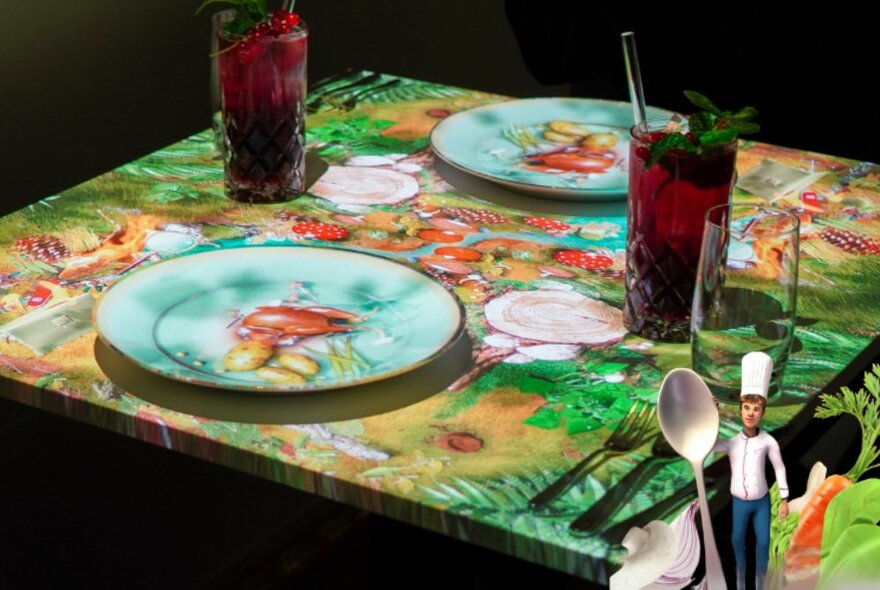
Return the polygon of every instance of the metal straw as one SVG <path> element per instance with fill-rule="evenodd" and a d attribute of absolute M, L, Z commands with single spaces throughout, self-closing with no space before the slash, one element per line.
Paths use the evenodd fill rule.
<path fill-rule="evenodd" d="M 630 96 L 633 110 L 634 122 L 636 126 L 641 125 L 646 119 L 646 110 L 643 87 L 641 77 L 636 46 L 635 37 L 633 32 L 624 32 L 621 35 L 628 78 Z"/>
<path fill-rule="evenodd" d="M 285 0 L 284 4 L 285 6 L 285 10 L 288 12 L 293 12 L 294 10 L 295 0 Z"/>

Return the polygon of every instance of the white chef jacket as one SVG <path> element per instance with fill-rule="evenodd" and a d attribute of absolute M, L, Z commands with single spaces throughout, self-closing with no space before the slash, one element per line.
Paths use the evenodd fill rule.
<path fill-rule="evenodd" d="M 749 438 L 742 430 L 731 439 L 720 439 L 716 441 L 712 451 L 727 453 L 731 464 L 731 493 L 734 497 L 744 500 L 758 500 L 769 492 L 765 474 L 765 461 L 767 457 L 773 466 L 781 497 L 787 500 L 789 493 L 785 470 L 777 440 L 759 428 L 758 435 Z"/>

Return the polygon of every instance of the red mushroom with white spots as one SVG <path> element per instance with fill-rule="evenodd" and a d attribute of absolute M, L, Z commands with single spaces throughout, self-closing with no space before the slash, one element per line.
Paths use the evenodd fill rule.
<path fill-rule="evenodd" d="M 553 255 L 554 260 L 564 265 L 579 268 L 590 271 L 598 271 L 606 269 L 612 266 L 614 262 L 611 258 L 605 255 L 583 250 L 558 250 Z"/>
<path fill-rule="evenodd" d="M 571 230 L 572 226 L 564 222 L 554 219 L 530 216 L 523 219 L 523 222 L 527 225 L 552 232 L 566 232 Z"/>
<path fill-rule="evenodd" d="M 307 222 L 297 224 L 291 227 L 292 232 L 302 237 L 328 241 L 337 241 L 342 240 L 348 237 L 349 233 L 344 227 L 337 225 L 320 222 Z"/>

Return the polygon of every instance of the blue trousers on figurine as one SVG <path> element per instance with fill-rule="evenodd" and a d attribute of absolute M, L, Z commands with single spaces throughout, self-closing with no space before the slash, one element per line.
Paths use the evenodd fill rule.
<path fill-rule="evenodd" d="M 756 572 L 758 576 L 767 573 L 769 556 L 771 508 L 769 493 L 756 500 L 743 500 L 736 497 L 732 498 L 733 506 L 732 541 L 738 573 L 744 574 L 746 569 L 746 535 L 749 519 L 753 523 L 756 539 Z"/>

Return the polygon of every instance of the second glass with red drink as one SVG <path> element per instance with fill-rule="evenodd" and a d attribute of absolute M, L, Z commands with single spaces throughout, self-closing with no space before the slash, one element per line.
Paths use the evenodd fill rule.
<path fill-rule="evenodd" d="M 668 120 L 649 120 L 631 128 L 627 239 L 626 292 L 624 311 L 625 325 L 630 331 L 650 339 L 673 342 L 688 342 L 690 335 L 690 315 L 706 211 L 711 207 L 729 202 L 734 178 L 737 143 L 735 134 L 727 141 L 705 145 L 688 130 L 684 121 L 670 124 Z"/>

